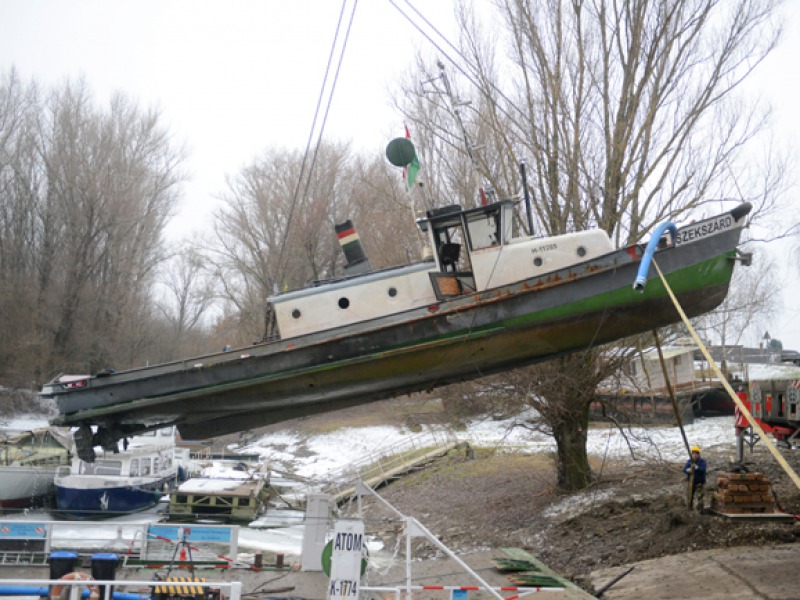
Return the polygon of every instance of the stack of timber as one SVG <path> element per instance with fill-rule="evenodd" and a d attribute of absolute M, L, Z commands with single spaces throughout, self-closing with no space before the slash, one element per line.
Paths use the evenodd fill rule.
<path fill-rule="evenodd" d="M 521 548 L 501 548 L 500 550 L 505 556 L 491 559 L 496 569 L 502 573 L 506 573 L 508 578 L 514 585 L 524 587 L 539 587 L 553 591 L 564 591 L 569 598 L 583 598 L 590 599 L 594 598 L 568 579 L 558 574 L 543 563 L 537 558 Z M 515 597 L 511 596 L 508 600 Z"/>
<path fill-rule="evenodd" d="M 777 512 L 771 482 L 761 473 L 736 473 L 720 472 L 717 479 L 718 491 L 714 493 L 713 500 L 714 509 L 720 513 L 731 515 L 771 514 Z"/>
<path fill-rule="evenodd" d="M 503 573 L 507 573 L 507 578 L 516 585 L 526 587 L 543 587 L 564 588 L 564 583 L 557 578 L 548 574 L 542 572 L 541 566 L 528 560 L 513 559 L 509 558 L 495 557 L 492 560 L 497 570 Z"/>

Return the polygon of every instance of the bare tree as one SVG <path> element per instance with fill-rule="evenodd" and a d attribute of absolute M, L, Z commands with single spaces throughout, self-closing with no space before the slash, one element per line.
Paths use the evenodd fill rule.
<path fill-rule="evenodd" d="M 85 83 L 66 84 L 51 95 L 48 105 L 48 127 L 42 129 L 44 162 L 47 179 L 47 194 L 43 208 L 46 216 L 57 215 L 58 276 L 50 281 L 57 300 L 53 316 L 53 364 L 69 364 L 76 348 L 90 359 L 83 366 L 93 370 L 104 367 L 112 357 L 125 363 L 135 358 L 134 345 L 116 343 L 119 335 L 135 333 L 141 306 L 148 303 L 154 269 L 163 258 L 161 234 L 177 197 L 182 155 L 170 146 L 169 134 L 160 124 L 157 110 L 142 111 L 123 95 L 113 97 L 108 113 L 96 109 Z"/>
<path fill-rule="evenodd" d="M 351 218 L 359 229 L 363 244 L 375 268 L 406 262 L 411 254 L 418 256 L 418 249 L 411 246 L 416 234 L 402 235 L 403 231 L 412 232 L 408 198 L 398 196 L 396 182 L 382 157 L 366 162 L 353 156 L 346 145 L 323 144 L 317 153 L 313 171 L 302 173 L 303 156 L 298 153 L 273 148 L 266 151 L 229 183 L 229 188 L 224 197 L 225 206 L 216 214 L 214 246 L 208 248 L 207 259 L 221 288 L 221 295 L 228 305 L 224 322 L 233 343 L 247 343 L 263 335 L 267 296 L 301 287 L 312 281 L 334 277 L 342 273 L 343 259 L 335 233 L 334 225 Z M 397 240 L 387 245 L 386 239 Z"/>
<path fill-rule="evenodd" d="M 461 112 L 480 151 L 476 153 L 486 184 L 507 198 L 522 189 L 516 164 L 519 157 L 527 158 L 534 199 L 532 219 L 536 233 L 555 234 L 596 226 L 606 230 L 619 245 L 640 239 L 662 220 L 681 220 L 725 203 L 723 199 L 750 200 L 756 207 L 756 214 L 766 214 L 776 206 L 785 169 L 778 163 L 757 173 L 752 149 L 758 145 L 768 123 L 767 113 L 745 103 L 737 93 L 741 83 L 775 46 L 780 30 L 777 12 L 779 1 L 658 0 L 562 2 L 558 0 L 496 0 L 504 28 L 486 33 L 468 10 L 461 8 L 463 77 L 455 77 L 460 99 L 471 100 L 473 109 Z M 601 350 L 589 349 L 552 364 L 529 368 L 525 388 L 543 404 L 537 408 L 559 445 L 559 484 L 566 489 L 580 489 L 590 481 L 585 444 L 585 424 L 596 383 L 605 377 Z M 458 139 L 427 120 L 452 110 L 439 95 L 425 94 L 414 84 L 406 86 L 405 110 L 409 118 L 416 113 L 426 136 L 426 150 L 442 150 L 438 138 Z M 508 42 L 508 59 L 497 55 L 498 37 Z M 453 153 L 433 160 L 437 165 L 454 164 Z M 421 64 L 422 79 L 435 80 L 438 75 Z"/>
<path fill-rule="evenodd" d="M 44 341 L 32 334 L 31 327 L 36 321 L 37 292 L 36 259 L 30 249 L 36 244 L 37 232 L 36 197 L 40 188 L 41 180 L 37 165 L 38 156 L 34 120 L 39 100 L 38 90 L 34 84 L 25 85 L 13 68 L 0 76 L 0 378 L 11 385 L 29 385 L 32 373 L 28 366 L 36 363 L 45 349 Z"/>
<path fill-rule="evenodd" d="M 164 289 L 164 296 L 156 301 L 156 305 L 166 324 L 165 335 L 161 344 L 165 359 L 174 359 L 184 356 L 198 355 L 204 351 L 220 350 L 220 347 L 209 347 L 208 332 L 210 323 L 204 323 L 216 301 L 216 292 L 213 282 L 208 276 L 201 253 L 195 248 L 187 246 L 183 248 L 162 265 L 159 280 Z"/>
<path fill-rule="evenodd" d="M 11 366 L 22 353 L 29 358 L 19 372 L 27 381 L 61 369 L 96 370 L 109 365 L 130 365 L 140 358 L 149 343 L 147 321 L 153 317 L 149 302 L 154 270 L 163 257 L 161 234 L 179 192 L 183 151 L 175 146 L 156 109 L 142 110 L 122 94 L 113 97 L 107 109 L 96 106 L 86 82 L 68 82 L 42 96 L 35 84 L 23 86 L 13 70 L 0 81 L 0 275 L 3 281 L 4 331 L 13 331 L 14 340 L 0 340 L 0 353 L 11 352 Z M 20 353 L 19 340 L 24 340 L 30 351 Z"/>
<path fill-rule="evenodd" d="M 707 339 L 715 338 L 722 345 L 739 345 L 748 340 L 759 340 L 780 307 L 779 285 L 775 261 L 763 253 L 757 253 L 752 256 L 753 264 L 751 268 L 736 270 L 727 298 L 718 309 L 697 319 L 697 328 L 705 333 Z"/>

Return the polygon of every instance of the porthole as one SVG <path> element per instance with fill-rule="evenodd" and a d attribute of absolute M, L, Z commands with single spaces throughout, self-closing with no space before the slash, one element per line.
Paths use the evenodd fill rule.
<path fill-rule="evenodd" d="M 338 302 L 338 306 L 342 309 L 346 309 L 349 307 L 350 303 L 349 299 L 345 297 L 341 297 Z"/>
<path fill-rule="evenodd" d="M 533 262 L 535 266 L 539 267 L 542 266 L 543 262 L 543 259 L 540 257 L 536 257 Z"/>
<path fill-rule="evenodd" d="M 587 253 L 587 251 L 585 247 L 583 246 L 579 246 L 577 249 L 577 255 L 580 257 L 584 257 Z"/>
<path fill-rule="evenodd" d="M 388 289 L 388 293 L 389 297 L 393 298 L 397 296 L 397 290 L 395 287 L 391 287 Z"/>
<path fill-rule="evenodd" d="M 299 319 L 301 316 L 301 311 L 298 309 L 294 309 L 291 314 L 294 319 Z"/>

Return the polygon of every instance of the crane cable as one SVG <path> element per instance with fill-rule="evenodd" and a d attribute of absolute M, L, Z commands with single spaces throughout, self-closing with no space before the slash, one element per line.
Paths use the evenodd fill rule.
<path fill-rule="evenodd" d="M 324 75 L 320 90 L 299 173 L 286 221 L 283 238 L 281 242 L 275 267 L 277 272 L 281 267 L 295 210 L 304 180 L 305 184 L 302 197 L 303 203 L 308 198 L 311 181 L 311 174 L 315 165 L 337 82 L 357 6 L 359 0 L 354 0 L 347 28 L 339 55 L 334 76 L 328 95 L 323 119 L 317 136 L 317 140 L 308 170 L 305 169 L 308 161 L 325 91 L 342 25 L 344 15 L 348 0 L 343 0 Z M 274 332 L 275 324 L 275 314 L 267 302 L 264 317 L 264 340 L 269 339 Z"/>
<path fill-rule="evenodd" d="M 277 265 L 281 264 L 295 208 L 298 203 L 301 187 L 305 179 L 305 186 L 301 200 L 305 201 L 308 195 L 311 179 L 310 175 L 313 170 L 319 150 L 323 134 L 339 75 L 358 3 L 356 0 L 353 4 L 332 82 L 328 95 L 324 113 L 312 156 L 310 165 L 306 168 L 319 118 L 325 90 L 331 70 L 336 46 L 341 31 L 347 0 L 343 0 L 322 83 L 303 158 L 297 182 L 288 214 L 284 240 L 281 246 Z"/>
<path fill-rule="evenodd" d="M 705 345 L 699 337 L 673 292 L 654 257 L 652 263 L 655 267 L 663 285 L 694 341 L 700 349 L 706 360 L 721 383 L 739 410 L 745 417 L 752 428 L 763 440 L 774 457 L 794 483 L 800 490 L 800 478 L 780 453 L 775 445 L 769 438 L 736 393 L 713 359 Z"/>

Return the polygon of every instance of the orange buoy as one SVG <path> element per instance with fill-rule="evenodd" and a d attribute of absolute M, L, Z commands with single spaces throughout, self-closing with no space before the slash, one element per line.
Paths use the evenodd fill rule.
<path fill-rule="evenodd" d="M 54 585 L 51 590 L 50 595 L 50 600 L 69 600 L 71 593 L 71 588 L 75 586 L 69 585 Z M 93 577 L 88 574 L 80 572 L 72 572 L 64 575 L 59 579 L 66 581 L 94 581 Z M 89 600 L 99 600 L 100 595 L 98 586 L 90 584 L 76 586 L 89 588 Z"/>

